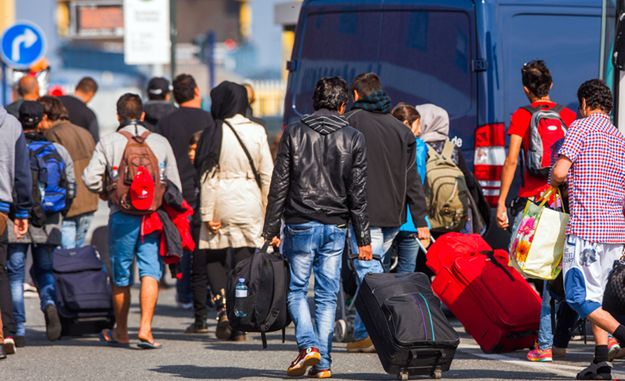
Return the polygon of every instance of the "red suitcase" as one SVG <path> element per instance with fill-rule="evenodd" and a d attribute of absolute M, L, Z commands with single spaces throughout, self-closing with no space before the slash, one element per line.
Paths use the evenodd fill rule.
<path fill-rule="evenodd" d="M 428 253 L 428 263 L 438 255 L 442 255 L 432 286 L 434 292 L 447 306 L 463 325 L 468 333 L 476 340 L 484 352 L 508 352 L 524 348 L 531 348 L 536 340 L 541 306 L 541 300 L 539 296 L 516 270 L 508 266 L 508 253 L 502 250 L 474 252 L 476 251 L 449 253 L 453 249 L 442 250 L 446 240 L 443 235 Z M 481 237 L 474 235 L 457 235 L 454 242 L 454 248 L 484 248 Z"/>

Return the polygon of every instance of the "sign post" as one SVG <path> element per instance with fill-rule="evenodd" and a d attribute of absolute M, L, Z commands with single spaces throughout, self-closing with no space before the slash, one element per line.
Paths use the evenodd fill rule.
<path fill-rule="evenodd" d="M 124 62 L 129 65 L 147 65 L 170 64 L 170 11 L 169 0 L 124 0 Z"/>

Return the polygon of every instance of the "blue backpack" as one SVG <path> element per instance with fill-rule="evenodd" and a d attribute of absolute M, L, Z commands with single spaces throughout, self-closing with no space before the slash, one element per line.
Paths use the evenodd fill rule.
<path fill-rule="evenodd" d="M 65 171 L 66 165 L 53 143 L 45 140 L 32 140 L 28 145 L 29 151 L 31 172 L 33 180 L 33 218 L 45 219 L 45 215 L 49 215 L 67 210 L 68 204 L 67 180 Z M 43 221 L 35 221 L 41 224 L 46 223 Z"/>

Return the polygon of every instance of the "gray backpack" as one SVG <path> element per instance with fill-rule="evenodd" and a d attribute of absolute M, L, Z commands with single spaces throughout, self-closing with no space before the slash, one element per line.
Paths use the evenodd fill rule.
<path fill-rule="evenodd" d="M 560 117 L 560 113 L 564 107 L 560 105 L 557 105 L 552 108 L 535 107 L 527 106 L 523 108 L 531 114 L 530 129 L 530 137 L 529 148 L 525 162 L 528 172 L 534 176 L 548 178 L 550 169 L 557 159 L 557 153 L 563 142 L 567 129 L 566 125 Z"/>

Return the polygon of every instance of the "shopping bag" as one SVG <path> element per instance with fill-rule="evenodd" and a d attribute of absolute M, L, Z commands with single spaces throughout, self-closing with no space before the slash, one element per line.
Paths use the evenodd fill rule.
<path fill-rule="evenodd" d="M 527 278 L 531 278 L 547 280 L 553 280 L 558 276 L 561 270 L 561 261 L 563 256 L 565 243 L 565 232 L 569 217 L 562 206 L 563 211 L 558 211 L 545 206 L 548 200 L 556 190 L 552 189 L 543 196 L 542 201 L 538 204 L 532 201 L 528 201 L 520 218 L 515 221 L 509 252 L 510 260 L 510 266 L 514 267 Z M 556 199 L 562 203 L 559 191 L 556 192 Z"/>

